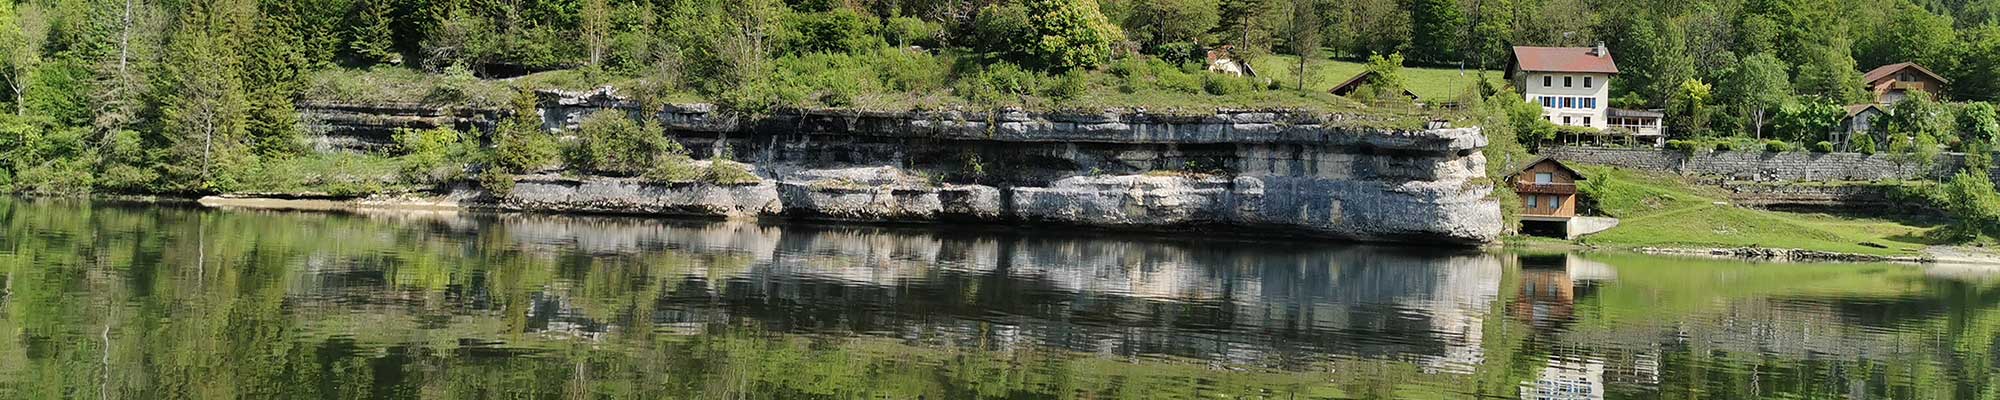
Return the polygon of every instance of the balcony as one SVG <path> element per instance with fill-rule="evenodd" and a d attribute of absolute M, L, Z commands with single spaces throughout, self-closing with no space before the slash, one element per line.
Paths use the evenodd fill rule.
<path fill-rule="evenodd" d="M 1926 84 L 1924 82 L 1916 81 L 1898 81 L 1891 84 L 1891 89 L 1897 90 L 1916 91 L 1929 91 Z"/>
<path fill-rule="evenodd" d="M 1518 193 L 1557 194 L 1568 195 L 1577 193 L 1576 185 L 1567 183 L 1540 183 L 1516 182 L 1514 189 Z"/>

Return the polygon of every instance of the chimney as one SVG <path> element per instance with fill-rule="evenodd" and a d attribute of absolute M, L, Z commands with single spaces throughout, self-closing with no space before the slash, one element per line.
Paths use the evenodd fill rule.
<path fill-rule="evenodd" d="M 1608 55 L 1609 53 L 1608 49 L 1603 41 L 1598 41 L 1593 49 L 1589 53 L 1589 55 L 1602 58 Z"/>

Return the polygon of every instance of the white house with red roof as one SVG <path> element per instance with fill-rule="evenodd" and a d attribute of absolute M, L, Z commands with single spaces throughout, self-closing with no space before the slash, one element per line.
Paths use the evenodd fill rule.
<path fill-rule="evenodd" d="M 1514 62 L 1507 75 L 1530 103 L 1541 104 L 1545 118 L 1558 125 L 1579 126 L 1601 129 L 1609 128 L 1609 80 L 1620 72 L 1608 49 L 1601 45 L 1594 47 L 1542 47 L 1514 46 Z"/>

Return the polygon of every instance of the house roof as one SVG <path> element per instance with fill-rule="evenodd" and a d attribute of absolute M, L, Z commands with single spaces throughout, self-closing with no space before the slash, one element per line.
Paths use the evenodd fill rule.
<path fill-rule="evenodd" d="M 1869 103 L 1859 104 L 1844 106 L 1846 117 L 1850 118 L 1864 112 L 1869 109 L 1874 109 L 1878 112 L 1883 113 L 1887 113 L 1887 111 L 1881 108 L 1879 104 Z"/>
<path fill-rule="evenodd" d="M 1329 93 L 1336 95 L 1345 96 L 1353 93 L 1357 91 L 1368 82 L 1369 78 L 1378 74 L 1374 71 L 1363 71 L 1345 81 L 1329 90 Z M 1405 88 L 1402 93 L 1411 98 L 1418 98 L 1418 96 Z"/>
<path fill-rule="evenodd" d="M 1913 68 L 1923 73 L 1940 82 L 1949 83 L 1949 80 L 1934 72 L 1920 65 L 1913 62 L 1904 62 L 1876 67 L 1863 75 L 1863 82 L 1876 82 L 1889 77 L 1898 72 L 1908 69 Z"/>
<path fill-rule="evenodd" d="M 1540 72 L 1564 72 L 1617 74 L 1619 71 L 1611 54 L 1607 51 L 1602 54 L 1592 54 L 1599 49 L 1592 47 L 1547 47 L 1517 46 L 1514 49 L 1515 62 L 1521 71 Z"/>
<path fill-rule="evenodd" d="M 1544 156 L 1527 163 L 1516 169 L 1516 172 L 1509 177 L 1525 172 L 1529 169 L 1544 162 L 1553 163 L 1559 169 L 1572 175 L 1575 180 L 1588 180 L 1584 175 L 1555 159 Z"/>

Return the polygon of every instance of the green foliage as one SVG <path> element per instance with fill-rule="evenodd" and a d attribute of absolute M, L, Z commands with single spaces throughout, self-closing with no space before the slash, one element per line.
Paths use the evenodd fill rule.
<path fill-rule="evenodd" d="M 494 165 L 508 173 L 528 173 L 541 171 L 557 161 L 559 150 L 555 139 L 552 134 L 543 130 L 539 116 L 535 109 L 535 94 L 521 91 L 512 102 L 514 106 L 512 115 L 500 123 L 494 134 Z"/>
<path fill-rule="evenodd" d="M 1837 105 L 1829 103 L 1811 102 L 1807 103 L 1790 103 L 1780 106 L 1778 112 L 1772 122 L 1772 127 L 1777 137 L 1787 140 L 1804 142 L 1825 137 L 1837 129 L 1841 121 L 1846 115 L 1844 109 Z"/>
<path fill-rule="evenodd" d="M 1764 143 L 1764 148 L 1766 152 L 1779 153 L 1791 151 L 1791 147 L 1787 142 L 1776 140 L 1769 140 Z"/>
<path fill-rule="evenodd" d="M 1172 60 L 1184 60 L 1193 53 L 1192 43 L 1206 43 L 1202 39 L 1217 26 L 1220 16 L 1217 12 L 1218 2 L 1214 0 L 1141 0 L 1132 2 L 1132 11 L 1122 22 L 1126 32 L 1145 49 L 1153 54 Z"/>
<path fill-rule="evenodd" d="M 1125 41 L 1125 36 L 1117 26 L 1110 23 L 1100 12 L 1095 0 L 1025 0 L 1034 40 L 1024 52 L 1029 56 L 1029 64 L 1040 68 L 1059 72 L 1079 68 L 1091 68 L 1104 64 L 1110 60 L 1113 45 Z"/>
<path fill-rule="evenodd" d="M 1464 48 L 1463 36 L 1467 21 L 1458 2 L 1451 0 L 1410 0 L 1407 7 L 1411 10 L 1412 38 L 1410 46 L 1417 61 L 1426 63 L 1441 64 L 1461 61 L 1459 49 Z"/>
<path fill-rule="evenodd" d="M 1788 64 L 1769 54 L 1757 54 L 1744 59 L 1741 65 L 1729 73 L 1720 87 L 1719 100 L 1734 107 L 1749 121 L 1744 130 L 1761 130 L 1766 114 L 1777 110 L 1790 101 L 1792 91 L 1789 83 Z"/>
<path fill-rule="evenodd" d="M 1004 62 L 988 66 L 982 70 L 959 80 L 954 88 L 956 94 L 978 104 L 1013 104 L 1021 101 L 1020 96 L 1035 94 L 1041 78 L 1036 74 L 1009 63 Z"/>
<path fill-rule="evenodd" d="M 1874 155 L 1878 150 L 1873 135 L 1863 132 L 1856 135 L 1849 139 L 1849 150 L 1867 155 Z"/>
<path fill-rule="evenodd" d="M 604 110 L 590 115 L 581 123 L 578 131 L 576 157 L 569 165 L 585 171 L 616 176 L 632 176 L 648 172 L 658 165 L 663 157 L 678 156 L 684 158 L 687 152 L 682 146 L 666 137 L 664 131 L 650 118 L 637 123 L 630 114 L 621 110 Z"/>
<path fill-rule="evenodd" d="M 1736 147 L 1735 143 L 1731 141 L 1719 141 L 1714 144 L 1713 149 L 1718 152 L 1723 152 L 1734 151 Z"/>
<path fill-rule="evenodd" d="M 894 17 L 883 20 L 882 37 L 887 43 L 902 47 L 914 46 L 933 47 L 937 45 L 940 37 L 944 35 L 944 29 L 940 24 L 922 19 L 909 17 Z"/>
<path fill-rule="evenodd" d="M 1920 92 L 1911 92 L 1904 101 L 1897 103 L 1889 114 L 1879 118 L 1876 123 L 1892 136 L 1907 136 L 1912 137 L 1931 136 L 1934 140 L 1956 138 L 1953 128 L 1955 122 L 1950 109 L 1937 102 L 1930 95 Z"/>
<path fill-rule="evenodd" d="M 1956 174 L 1948 181 L 1941 184 L 1914 186 L 1909 189 L 1918 198 L 1926 201 L 1930 207 L 1941 211 L 1948 216 L 1949 224 L 1931 233 L 1943 241 L 1960 243 L 1973 241 L 1983 235 L 1989 237 L 2000 237 L 2000 196 L 1990 178 L 1982 171 L 1969 171 Z"/>
<path fill-rule="evenodd" d="M 415 130 L 409 129 L 399 130 L 394 137 L 403 154 L 396 159 L 401 165 L 401 174 L 406 181 L 414 183 L 438 183 L 453 180 L 462 173 L 467 162 L 476 151 L 476 144 L 463 138 L 458 132 L 446 127 L 424 130 Z"/>
<path fill-rule="evenodd" d="M 1835 151 L 1835 145 L 1829 141 L 1820 141 L 1813 144 L 1811 150 L 1817 153 L 1830 153 Z"/>
<path fill-rule="evenodd" d="M 2000 113 L 1996 113 L 1996 108 L 1992 103 L 1980 102 L 1973 102 L 1964 104 L 1957 113 L 1956 130 L 1967 142 L 1975 141 L 1992 143 L 2000 139 Z"/>
<path fill-rule="evenodd" d="M 726 159 L 719 158 L 711 161 L 708 169 L 701 179 L 706 182 L 721 185 L 747 185 L 761 183 L 762 179 L 750 172 L 746 164 L 736 162 Z"/>
<path fill-rule="evenodd" d="M 1701 142 L 1688 140 L 1668 140 L 1665 145 L 1667 149 L 1687 154 L 1691 154 L 1706 149 Z"/>
<path fill-rule="evenodd" d="M 869 23 L 860 15 L 851 10 L 842 8 L 826 12 L 794 13 L 786 17 L 784 46 L 791 54 L 828 53 L 858 53 L 885 46 L 881 37 L 870 34 Z"/>
<path fill-rule="evenodd" d="M 489 168 L 481 173 L 478 177 L 477 182 L 481 188 L 500 197 L 504 197 L 511 193 L 516 183 L 513 175 L 501 170 Z"/>

